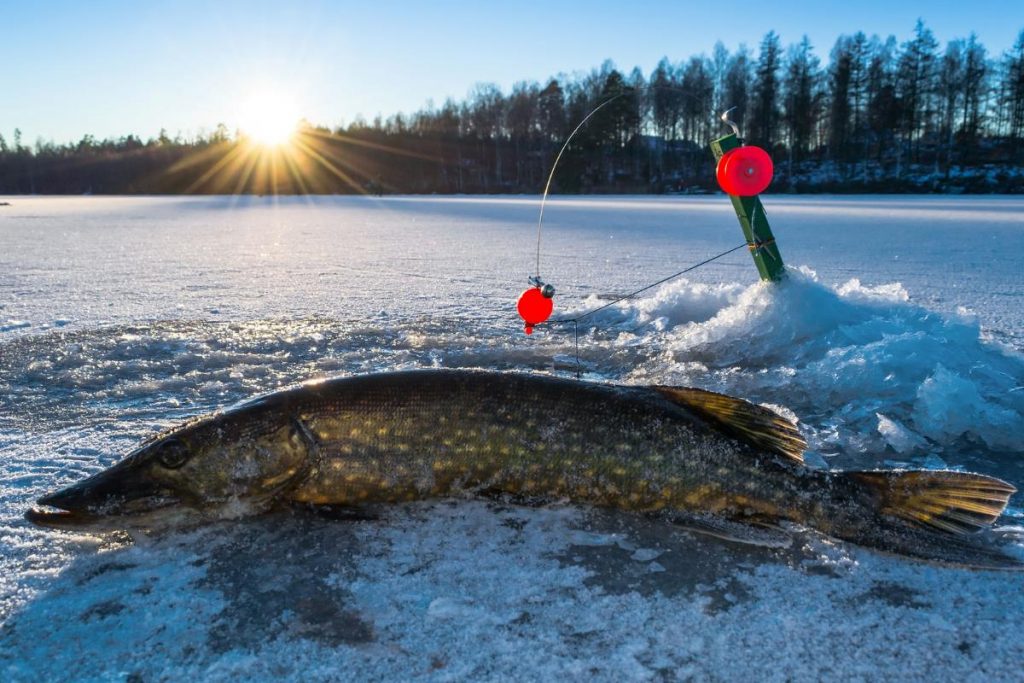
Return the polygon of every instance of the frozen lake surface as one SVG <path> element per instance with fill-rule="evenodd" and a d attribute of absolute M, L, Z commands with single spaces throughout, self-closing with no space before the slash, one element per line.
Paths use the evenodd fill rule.
<path fill-rule="evenodd" d="M 696 536 L 647 517 L 566 505 L 526 508 L 495 501 L 445 501 L 387 507 L 377 520 L 347 521 L 285 513 L 150 534 L 96 536 L 35 529 L 21 517 L 37 497 L 108 466 L 152 431 L 265 391 L 313 377 L 428 366 L 573 373 L 572 329 L 547 327 L 525 337 L 513 306 L 533 269 L 537 198 L 12 198 L 0 211 L 0 679 L 7 680 L 551 680 L 801 679 L 1016 680 L 1024 657 L 1024 575 L 941 568 L 872 553 L 803 530 L 790 550 L 753 548 Z M 791 275 L 782 286 L 762 285 L 745 250 L 600 313 L 581 330 L 580 355 L 586 377 L 638 384 L 683 384 L 721 391 L 793 411 L 809 441 L 811 466 L 840 469 L 905 466 L 966 469 L 999 476 L 1024 489 L 1024 197 L 765 197 L 765 204 Z M 726 198 L 606 198 L 555 198 L 546 214 L 541 274 L 558 289 L 556 315 L 586 310 L 743 242 Z M 1000 524 L 1010 552 L 1024 558 L 1024 501 L 1018 493 Z"/>

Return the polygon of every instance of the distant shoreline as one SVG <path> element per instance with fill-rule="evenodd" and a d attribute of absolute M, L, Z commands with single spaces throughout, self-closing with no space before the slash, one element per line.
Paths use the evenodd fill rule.
<path fill-rule="evenodd" d="M 16 206 L 9 199 L 57 197 L 75 198 L 104 197 L 238 197 L 255 198 L 334 197 L 387 198 L 474 197 L 541 198 L 541 192 L 522 192 L 518 191 L 498 192 L 476 192 L 475 193 L 415 192 L 400 192 L 379 194 L 350 192 L 346 193 L 279 193 L 275 195 L 249 192 L 227 193 L 96 192 L 90 193 L 0 193 L 5 200 L 0 202 L 0 208 Z M 799 191 L 779 190 L 768 190 L 762 197 L 813 196 L 950 196 L 998 196 L 1015 197 L 1024 196 L 1024 190 L 1017 188 L 1009 191 L 952 189 L 948 190 L 935 190 L 913 189 L 901 190 L 859 189 L 846 191 L 835 188 L 821 189 L 804 189 Z M 607 191 L 580 193 L 562 192 L 551 192 L 549 198 L 649 197 L 672 198 L 725 197 L 724 192 L 708 190 L 703 192 L 649 192 Z"/>
<path fill-rule="evenodd" d="M 516 198 L 541 200 L 541 193 L 508 192 L 504 193 L 397 193 L 380 195 L 347 193 L 319 193 L 266 195 L 249 193 L 230 194 L 226 193 L 191 194 L 151 193 L 104 193 L 82 194 L 64 193 L 0 194 L 0 197 L 13 199 L 48 198 L 210 198 L 224 197 L 268 199 L 279 198 L 353 198 L 376 199 L 399 198 Z M 928 192 L 916 191 L 894 192 L 870 191 L 842 192 L 841 191 L 769 192 L 759 196 L 763 198 L 782 197 L 832 196 L 867 197 L 884 196 L 897 197 L 1023 197 L 1024 192 Z M 551 193 L 548 199 L 607 198 L 698 198 L 727 197 L 722 193 L 690 194 L 684 193 L 641 193 L 608 192 L 604 193 Z M 15 201 L 0 202 L 0 208 L 16 207 Z"/>

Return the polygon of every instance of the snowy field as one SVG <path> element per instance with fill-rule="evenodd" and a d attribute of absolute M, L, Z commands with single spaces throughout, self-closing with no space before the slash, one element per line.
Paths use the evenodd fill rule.
<path fill-rule="evenodd" d="M 290 513 L 147 533 L 92 535 L 35 529 L 21 517 L 37 497 L 108 466 L 154 430 L 267 390 L 312 377 L 427 366 L 573 373 L 572 329 L 547 327 L 525 337 L 513 306 L 533 268 L 537 198 L 8 198 L 0 211 L 0 680 L 429 680 L 1020 680 L 1024 654 L 1024 573 L 981 572 L 932 566 L 877 554 L 801 530 L 789 550 L 754 548 L 702 537 L 642 516 L 563 505 L 527 509 L 498 501 L 452 500 L 383 508 L 376 520 L 350 521 Z M 581 330 L 580 355 L 586 377 L 630 383 L 686 384 L 730 393 L 793 411 L 809 441 L 808 464 L 823 468 L 899 467 L 960 468 L 999 476 L 1024 489 L 1024 199 L 981 197 L 768 197 L 764 200 L 791 276 L 782 286 L 762 286 L 745 250 L 603 312 Z M 558 289 L 556 315 L 585 310 L 743 242 L 727 198 L 556 198 L 546 214 L 541 274 Z M 995 536 L 1024 559 L 1024 494 L 1016 494 Z"/>

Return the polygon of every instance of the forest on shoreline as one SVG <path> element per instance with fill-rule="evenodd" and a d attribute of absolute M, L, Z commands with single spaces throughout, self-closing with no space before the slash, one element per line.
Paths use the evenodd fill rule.
<path fill-rule="evenodd" d="M 507 93 L 491 83 L 476 85 L 465 100 L 427 106 L 418 112 L 330 127 L 303 121 L 291 144 L 275 149 L 262 148 L 224 126 L 192 136 L 161 134 L 146 141 L 134 135 L 100 141 L 88 135 L 76 143 L 24 142 L 16 129 L 10 141 L 0 134 L 0 194 L 171 194 L 540 193 L 557 152 L 571 131 L 598 106 L 605 105 L 581 128 L 560 163 L 551 190 L 562 193 L 699 193 L 716 189 L 708 142 L 729 132 L 717 115 L 730 107 L 746 141 L 769 150 L 777 168 L 771 192 L 1024 192 L 1024 29 L 1011 50 L 992 56 L 973 34 L 940 45 L 925 24 L 919 21 L 910 39 L 903 43 L 860 32 L 839 37 L 824 64 L 806 38 L 787 47 L 770 31 L 754 52 L 743 46 L 731 54 L 720 42 L 711 53 L 675 62 L 665 57 L 649 75 L 636 68 L 626 74 L 609 61 L 588 73 L 556 76 L 544 83 L 520 82 Z"/>

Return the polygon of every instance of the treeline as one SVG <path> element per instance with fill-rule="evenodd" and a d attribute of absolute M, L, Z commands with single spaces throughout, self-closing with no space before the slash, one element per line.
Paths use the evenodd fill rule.
<path fill-rule="evenodd" d="M 931 191 L 1024 192 L 1024 30 L 1006 53 L 992 56 L 973 34 L 941 45 L 922 21 L 907 42 L 859 33 L 839 37 L 824 64 L 807 39 L 784 47 L 778 35 L 768 32 L 755 53 L 742 46 L 732 54 L 719 43 L 711 53 L 676 62 L 664 58 L 651 73 L 618 71 L 610 61 L 588 74 L 552 78 L 545 84 L 522 82 L 506 94 L 494 85 L 478 85 L 464 101 L 333 128 L 305 125 L 292 148 L 274 154 L 246 152 L 247 141 L 220 126 L 211 134 L 189 138 L 94 140 L 91 136 L 69 146 L 40 142 L 28 148 L 16 132 L 11 145 L 0 135 L 0 193 L 356 192 L 455 193 L 539 192 L 561 144 L 580 121 L 602 106 L 579 131 L 558 167 L 553 190 L 561 192 L 652 192 L 699 191 L 715 187 L 708 141 L 727 132 L 717 114 L 729 108 L 746 141 L 768 149 L 777 163 L 773 191 Z"/>

